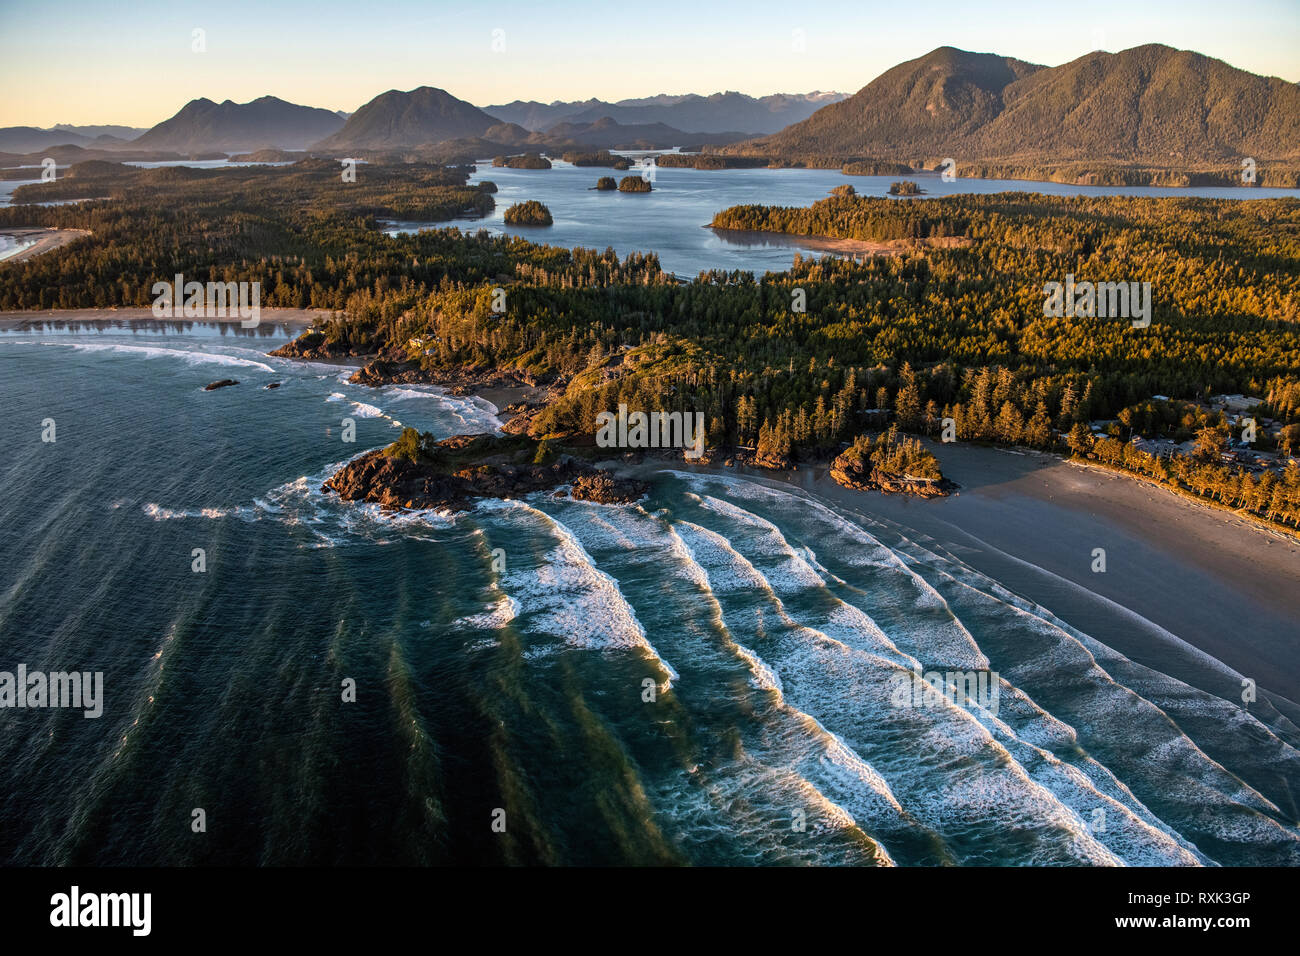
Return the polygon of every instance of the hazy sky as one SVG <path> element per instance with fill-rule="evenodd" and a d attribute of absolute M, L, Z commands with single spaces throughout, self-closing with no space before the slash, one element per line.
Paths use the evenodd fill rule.
<path fill-rule="evenodd" d="M 423 2 L 262 0 L 258 2 L 186 3 L 173 0 L 61 0 L 55 3 L 0 0 L 0 126 L 111 123 L 150 127 L 195 98 L 249 100 L 268 93 L 299 104 L 352 111 L 380 92 L 431 84 L 479 106 L 519 99 L 616 99 L 662 93 L 856 91 L 891 66 L 945 44 L 1055 66 L 1096 49 L 1116 51 L 1152 41 L 1198 51 L 1254 72 L 1300 82 L 1300 0 L 1163 0 L 1141 3 L 1125 0 L 972 2 L 784 2 L 709 0 L 609 3 L 566 0 Z M 193 30 L 205 31 L 206 53 L 193 51 Z"/>

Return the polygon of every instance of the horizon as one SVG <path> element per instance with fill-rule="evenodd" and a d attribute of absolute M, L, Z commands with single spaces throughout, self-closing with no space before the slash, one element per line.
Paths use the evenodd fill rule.
<path fill-rule="evenodd" d="M 0 11 L 0 80 L 21 93 L 0 104 L 0 126 L 111 125 L 152 128 L 195 99 L 246 103 L 268 95 L 299 105 L 351 114 L 381 92 L 432 86 L 481 108 L 518 101 L 543 103 L 622 100 L 735 92 L 754 97 L 831 92 L 853 95 L 892 67 L 946 46 L 1056 67 L 1098 50 L 1114 53 L 1154 43 L 1203 55 L 1257 75 L 1300 83 L 1300 22 L 1281 0 L 1249 0 L 1233 18 L 1219 16 L 1205 3 L 1188 20 L 1186 5 L 1165 1 L 1139 13 L 1114 0 L 1098 4 L 1081 24 L 1064 11 L 1041 11 L 1021 0 L 982 3 L 976 28 L 954 22 L 897 25 L 885 4 L 832 4 L 792 17 L 772 4 L 726 4 L 702 14 L 677 0 L 655 9 L 658 16 L 633 35 L 589 1 L 563 3 L 544 14 L 511 1 L 489 12 L 429 11 L 406 1 L 389 3 L 358 21 L 342 3 L 322 9 L 297 3 L 269 12 L 244 2 L 217 13 L 146 2 L 125 14 L 106 15 L 88 3 L 74 1 L 58 34 L 21 19 L 15 6 Z M 592 29 L 573 29 L 564 12 L 591 14 Z M 84 55 L 51 71 L 47 64 L 71 49 Z M 195 52 L 195 30 L 202 30 L 202 51 Z"/>

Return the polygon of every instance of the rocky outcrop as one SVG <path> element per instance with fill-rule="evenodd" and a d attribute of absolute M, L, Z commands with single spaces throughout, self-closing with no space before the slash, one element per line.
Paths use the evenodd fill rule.
<path fill-rule="evenodd" d="M 621 503 L 630 503 L 639 499 L 649 489 L 645 483 L 631 479 L 617 478 L 607 471 L 594 469 L 590 472 L 581 474 L 572 481 L 569 495 L 574 499 L 608 504 Z"/>
<path fill-rule="evenodd" d="M 788 456 L 772 453 L 762 454 L 754 453 L 749 462 L 756 467 L 773 470 L 791 470 L 795 465 Z"/>
<path fill-rule="evenodd" d="M 614 503 L 634 502 L 648 490 L 646 483 L 617 477 L 566 455 L 551 464 L 521 464 L 498 460 L 501 456 L 491 454 L 497 446 L 491 436 L 456 436 L 434 445 L 432 461 L 420 462 L 389 455 L 386 449 L 371 451 L 351 461 L 322 485 L 346 501 L 369 501 L 387 508 L 465 510 L 475 497 L 514 498 L 571 484 L 573 497 L 581 500 Z M 466 452 L 483 451 L 483 459 L 449 467 L 443 457 Z"/>
<path fill-rule="evenodd" d="M 941 477 L 936 479 L 919 478 L 885 472 L 873 466 L 870 461 L 850 449 L 835 458 L 830 465 L 830 475 L 839 485 L 856 490 L 909 494 L 927 498 L 944 496 L 956 486 L 949 480 Z"/>
<path fill-rule="evenodd" d="M 430 372 L 413 362 L 381 356 L 372 360 L 350 377 L 350 383 L 374 387 L 392 384 L 433 384 L 444 388 L 453 395 L 462 396 L 483 388 L 514 388 L 522 385 L 536 386 L 540 383 L 530 375 L 487 368 L 473 368 L 461 367 Z"/>
<path fill-rule="evenodd" d="M 369 353 L 360 352 L 345 343 L 328 341 L 324 333 L 313 330 L 309 330 L 285 345 L 270 352 L 271 356 L 296 359 L 323 360 L 353 357 Z"/>
<path fill-rule="evenodd" d="M 237 380 L 224 379 L 214 382 L 204 386 L 204 391 L 211 391 L 240 384 Z"/>

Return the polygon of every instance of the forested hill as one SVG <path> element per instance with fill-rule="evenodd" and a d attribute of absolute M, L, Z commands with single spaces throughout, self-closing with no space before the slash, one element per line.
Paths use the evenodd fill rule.
<path fill-rule="evenodd" d="M 731 147 L 737 153 L 789 156 L 877 157 L 901 160 L 952 157 L 960 164 L 985 161 L 1054 162 L 1073 159 L 1103 159 L 1160 166 L 1236 163 L 1242 158 L 1300 160 L 1300 86 L 1274 77 L 1261 77 L 1197 53 L 1151 44 L 1116 53 L 1094 52 L 1052 69 L 1012 59 L 943 47 L 887 71 L 849 99 L 830 105 L 776 135 Z"/>

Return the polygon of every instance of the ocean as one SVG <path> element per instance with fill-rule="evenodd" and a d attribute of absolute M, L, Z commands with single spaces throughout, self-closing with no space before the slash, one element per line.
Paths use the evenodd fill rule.
<path fill-rule="evenodd" d="M 0 670 L 103 672 L 103 716 L 68 708 L 0 708 L 0 861 L 10 864 L 422 864 L 1239 865 L 1300 863 L 1300 730 L 1266 701 L 1244 705 L 1137 662 L 982 573 L 907 525 L 778 482 L 681 466 L 653 466 L 650 495 L 636 505 L 593 505 L 541 494 L 517 501 L 484 501 L 466 513 L 389 513 L 322 494 L 321 483 L 343 462 L 395 439 L 405 424 L 443 436 L 499 426 L 493 406 L 427 386 L 354 387 L 344 366 L 270 358 L 288 330 L 176 324 L 0 332 Z M 914 674 L 983 674 L 997 693 L 949 697 L 916 688 Z M 228 377 L 240 384 L 208 393 L 202 386 Z"/>

